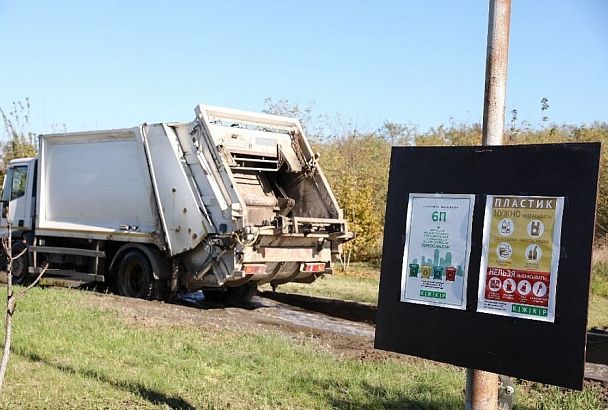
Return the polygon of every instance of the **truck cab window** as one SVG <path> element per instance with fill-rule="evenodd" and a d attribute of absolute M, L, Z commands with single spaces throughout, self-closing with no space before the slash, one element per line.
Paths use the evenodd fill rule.
<path fill-rule="evenodd" d="M 25 193 L 27 178 L 27 166 L 19 166 L 14 168 L 13 172 L 11 188 L 11 200 L 18 198 L 24 195 Z"/>

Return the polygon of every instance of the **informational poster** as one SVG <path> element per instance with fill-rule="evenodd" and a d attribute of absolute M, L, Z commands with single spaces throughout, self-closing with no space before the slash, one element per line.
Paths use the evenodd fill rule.
<path fill-rule="evenodd" d="M 466 295 L 467 273 L 470 251 L 471 229 L 475 195 L 465 194 L 433 194 L 411 193 L 409 196 L 406 225 L 406 233 L 401 282 L 401 301 L 429 305 L 458 309 L 466 309 Z"/>
<path fill-rule="evenodd" d="M 550 322 L 555 321 L 555 307 L 562 220 L 564 197 L 520 196 L 506 196 L 488 195 L 486 202 L 478 300 L 478 312 Z"/>

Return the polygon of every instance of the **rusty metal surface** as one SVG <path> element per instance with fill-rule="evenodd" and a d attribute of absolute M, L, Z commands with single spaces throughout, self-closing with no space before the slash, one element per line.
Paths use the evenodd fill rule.
<path fill-rule="evenodd" d="M 493 410 L 497 409 L 498 401 L 498 375 L 493 373 L 474 369 L 467 369 L 466 380 L 466 388 L 465 409 L 470 410 Z"/>
<path fill-rule="evenodd" d="M 511 5 L 511 0 L 490 0 L 486 68 L 483 122 L 482 134 L 484 145 L 502 145 L 503 140 L 508 60 L 509 36 Z"/>
<path fill-rule="evenodd" d="M 504 123 L 508 58 L 511 0 L 490 0 L 489 7 L 486 70 L 482 134 L 482 145 L 502 145 L 504 138 Z M 498 402 L 498 375 L 489 372 L 473 369 L 467 369 L 467 381 L 465 399 L 465 409 L 495 409 Z"/>

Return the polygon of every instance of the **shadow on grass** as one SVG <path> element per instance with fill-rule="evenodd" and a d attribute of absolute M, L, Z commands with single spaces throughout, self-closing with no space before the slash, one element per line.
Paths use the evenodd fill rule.
<path fill-rule="evenodd" d="M 433 386 L 420 383 L 415 385 L 408 393 L 395 392 L 383 387 L 370 384 L 364 381 L 357 387 L 362 390 L 361 394 L 353 395 L 349 392 L 347 386 L 325 380 L 317 380 L 312 383 L 315 387 L 316 394 L 321 394 L 331 408 L 348 409 L 406 409 L 427 410 L 462 409 L 464 405 L 464 397 L 447 394 L 437 390 Z M 309 385 L 311 381 L 303 379 L 299 382 Z M 295 379 L 293 383 L 299 383 Z"/>
<path fill-rule="evenodd" d="M 157 405 L 165 405 L 172 409 L 197 409 L 181 397 L 169 396 L 164 393 L 150 389 L 140 384 L 123 381 L 115 381 L 108 379 L 105 375 L 93 370 L 76 369 L 68 365 L 56 364 L 51 362 L 37 354 L 29 352 L 15 351 L 16 354 L 30 361 L 40 363 L 50 367 L 53 367 L 63 372 L 103 382 L 110 385 L 115 388 L 128 392 L 139 395 L 152 404 Z"/>
<path fill-rule="evenodd" d="M 417 383 L 406 393 L 397 393 L 382 387 L 363 382 L 358 386 L 363 392 L 359 398 L 353 396 L 346 391 L 349 387 L 325 380 L 319 380 L 314 383 L 318 388 L 331 408 L 344 409 L 387 409 L 420 410 L 431 410 L 462 409 L 464 405 L 464 385 L 462 395 L 457 395 L 444 392 L 430 384 L 421 382 Z M 534 410 L 539 408 L 520 404 L 511 407 L 515 410 Z M 293 383 L 299 383 L 296 378 Z M 302 378 L 299 382 L 305 382 Z M 305 380 L 308 384 L 311 380 Z"/>

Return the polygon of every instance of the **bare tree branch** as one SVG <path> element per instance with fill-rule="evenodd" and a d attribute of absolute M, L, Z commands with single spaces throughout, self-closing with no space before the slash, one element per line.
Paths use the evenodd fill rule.
<path fill-rule="evenodd" d="M 12 257 L 13 260 L 19 259 L 22 256 L 27 252 L 28 248 L 27 247 L 21 251 L 17 256 Z"/>
<path fill-rule="evenodd" d="M 0 362 L 0 390 L 2 387 L 8 366 L 8 363 L 10 355 L 10 350 L 12 339 L 12 321 L 15 308 L 15 301 L 13 291 L 13 274 L 12 269 L 13 265 L 12 250 L 12 225 L 7 217 L 7 228 L 8 234 L 6 239 L 2 241 L 7 259 L 7 294 L 6 303 L 5 326 L 4 346 L 3 347 L 2 358 Z"/>
<path fill-rule="evenodd" d="M 23 297 L 28 291 L 38 283 L 48 268 L 48 262 L 44 265 L 36 279 L 28 286 L 22 289 L 15 295 L 13 284 L 13 269 L 14 261 L 24 256 L 28 250 L 27 246 L 16 256 L 13 255 L 12 242 L 12 222 L 7 217 L 7 237 L 1 240 L 4 251 L 7 261 L 6 273 L 7 277 L 7 295 L 6 299 L 5 328 L 4 343 L 2 351 L 2 357 L 0 361 L 0 391 L 2 388 L 6 375 L 11 349 L 13 326 L 13 318 L 16 307 L 17 301 Z"/>
<path fill-rule="evenodd" d="M 41 271 L 35 280 L 31 283 L 25 288 L 21 289 L 21 291 L 16 295 L 15 296 L 15 300 L 19 300 L 21 298 L 32 288 L 38 284 L 44 274 L 47 270 L 49 265 L 47 262 L 42 268 Z"/>

